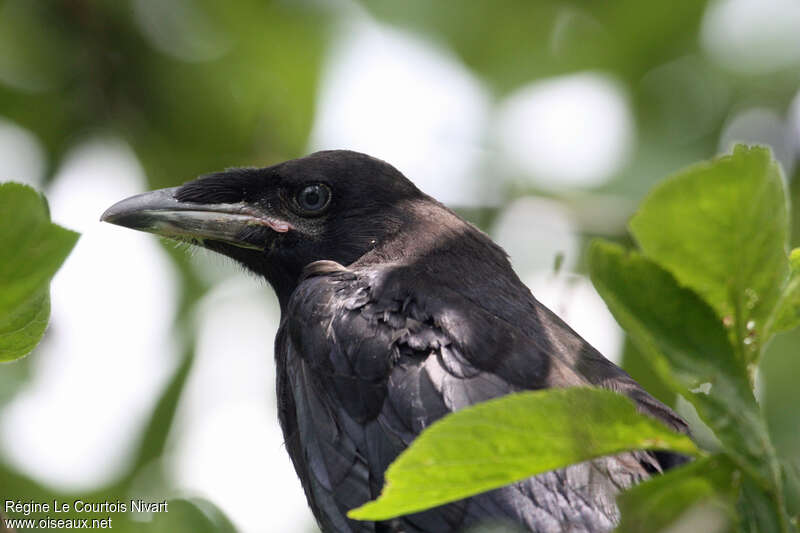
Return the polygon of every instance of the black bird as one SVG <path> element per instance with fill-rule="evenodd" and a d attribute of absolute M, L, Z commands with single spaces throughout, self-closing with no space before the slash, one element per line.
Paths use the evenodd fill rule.
<path fill-rule="evenodd" d="M 532 295 L 514 272 L 504 251 L 482 232 L 421 191 L 389 163 L 352 151 L 326 151 L 266 168 L 242 168 L 203 176 L 182 186 L 142 194 L 119 202 L 103 213 L 103 221 L 190 242 L 231 257 L 272 284 L 280 302 L 281 321 L 275 344 L 279 417 L 288 450 L 317 521 L 324 532 L 455 532 L 487 520 L 508 522 L 536 532 L 601 532 L 611 530 L 618 520 L 615 494 L 675 462 L 674 455 L 634 452 L 575 465 L 435 509 L 380 523 L 349 520 L 346 512 L 380 495 L 386 467 L 425 427 L 454 410 L 513 392 L 547 387 L 596 386 L 615 390 L 633 399 L 640 410 L 683 432 L 686 422 L 642 389 L 631 377 L 600 354 Z"/>

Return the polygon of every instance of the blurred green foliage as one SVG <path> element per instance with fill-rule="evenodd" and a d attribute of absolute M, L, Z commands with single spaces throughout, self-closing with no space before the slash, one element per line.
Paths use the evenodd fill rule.
<path fill-rule="evenodd" d="M 564 191 L 554 195 L 579 220 L 586 239 L 600 235 L 618 242 L 630 242 L 617 213 L 583 214 L 599 194 L 616 194 L 638 201 L 664 174 L 717 153 L 724 125 L 737 110 L 760 106 L 784 115 L 800 86 L 800 70 L 796 65 L 764 74 L 736 72 L 716 63 L 702 48 L 699 27 L 710 2 L 694 0 L 659 3 L 625 0 L 609 3 L 567 0 L 389 1 L 336 2 L 243 0 L 238 2 L 134 0 L 0 0 L 0 116 L 30 130 L 45 147 L 48 182 L 69 150 L 87 137 L 110 134 L 126 140 L 143 165 L 151 188 L 176 185 L 199 174 L 231 166 L 269 164 L 303 154 L 315 112 L 315 97 L 324 59 L 340 22 L 362 8 L 382 22 L 416 33 L 453 51 L 489 88 L 497 101 L 533 80 L 587 70 L 606 73 L 619 82 L 630 98 L 635 118 L 636 146 L 627 164 L 609 182 L 587 191 Z M 794 330 L 758 344 L 763 356 L 760 405 L 779 455 L 788 464 L 800 465 L 800 413 L 785 407 L 800 403 L 793 377 L 797 375 L 799 334 Z M 193 348 L 189 346 L 139 438 L 139 450 L 128 470 L 112 487 L 98 487 L 91 494 L 102 498 L 130 496 L 136 480 L 148 479 L 151 485 L 169 491 L 159 472 L 161 456 L 182 389 L 193 362 Z M 165 249 L 183 275 L 176 330 L 191 339 L 190 313 L 208 286 L 180 250 L 168 245 Z M 622 365 L 649 390 L 672 405 L 673 391 L 641 348 L 628 341 Z M 40 485 L 14 471 L 0 456 L 0 490 L 21 498 L 76 497 Z M 10 400 L 28 381 L 35 355 L 0 368 L 0 407 Z M 500 205 L 461 212 L 486 229 L 504 206 L 522 194 L 542 194 L 532 186 L 508 190 Z M 203 530 L 188 518 L 168 525 L 130 521 L 114 529 L 141 531 L 148 526 L 177 532 Z M 800 179 L 791 181 L 793 246 L 800 246 Z M 488 180 L 504 172 L 502 163 L 489 156 L 483 168 Z M 203 504 L 189 500 L 180 508 L 210 516 Z M 797 471 L 787 470 L 787 491 L 793 487 Z"/>
<path fill-rule="evenodd" d="M 608 72 L 622 82 L 634 105 L 638 132 L 637 149 L 627 166 L 599 190 L 640 197 L 661 177 L 716 152 L 721 130 L 731 111 L 743 106 L 762 106 L 781 111 L 788 106 L 800 85 L 800 69 L 790 68 L 767 75 L 745 75 L 729 71 L 714 62 L 701 50 L 699 34 L 702 16 L 710 3 L 704 0 L 681 0 L 665 3 L 657 3 L 626 0 L 609 3 L 551 0 L 479 0 L 465 3 L 454 0 L 394 2 L 390 0 L 363 0 L 364 5 L 380 18 L 449 45 L 466 64 L 481 76 L 497 96 L 502 96 L 533 80 L 580 71 Z"/>
<path fill-rule="evenodd" d="M 51 2 L 5 1 L 0 8 L 0 63 L 7 85 L 0 87 L 0 113 L 37 134 L 54 166 L 78 136 L 105 130 L 121 136 L 131 144 L 145 168 L 152 188 L 174 185 L 213 169 L 250 162 L 263 165 L 301 154 L 313 114 L 313 99 L 323 50 L 324 22 L 319 8 L 304 3 L 239 1 L 234 9 L 220 2 L 198 1 L 195 6 L 204 23 L 185 19 L 178 2 L 57 1 Z M 209 53 L 189 62 L 174 56 L 200 39 L 206 39 Z M 171 47 L 156 49 L 141 31 L 143 25 L 163 39 L 172 39 Z M 147 26 L 146 14 L 150 14 L 158 26 Z M 194 34 L 207 27 L 206 34 Z"/>
<path fill-rule="evenodd" d="M 534 79 L 584 70 L 602 70 L 614 72 L 623 80 L 636 83 L 656 64 L 665 63 L 675 58 L 695 51 L 697 30 L 706 2 L 699 0 L 681 0 L 664 4 L 648 4 L 632 0 L 625 0 L 608 4 L 585 1 L 579 2 L 508 0 L 497 2 L 486 0 L 465 3 L 454 0 L 433 3 L 421 0 L 399 3 L 388 0 L 367 0 L 363 3 L 381 18 L 413 28 L 447 42 L 468 66 L 485 78 L 497 92 L 507 92 Z"/>

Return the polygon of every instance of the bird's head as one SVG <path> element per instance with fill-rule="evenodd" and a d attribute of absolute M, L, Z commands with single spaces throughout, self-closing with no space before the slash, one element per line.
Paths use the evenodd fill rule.
<path fill-rule="evenodd" d="M 200 177 L 179 187 L 158 190 L 127 198 L 110 207 L 102 216 L 103 221 L 195 244 L 230 257 L 267 279 L 274 287 L 283 304 L 294 289 L 304 267 L 312 262 L 325 259 L 348 265 L 378 245 L 399 229 L 406 217 L 405 206 L 410 202 L 427 197 L 391 165 L 366 155 L 349 151 L 324 151 L 269 167 L 233 169 Z"/>

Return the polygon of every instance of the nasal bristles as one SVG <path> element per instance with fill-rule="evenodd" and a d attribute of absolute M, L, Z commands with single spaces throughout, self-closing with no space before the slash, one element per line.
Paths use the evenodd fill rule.
<path fill-rule="evenodd" d="M 175 198 L 182 202 L 187 202 L 208 204 L 227 203 L 237 203 L 245 200 L 249 190 L 254 187 L 255 178 L 254 173 L 256 169 L 243 168 L 239 169 L 231 169 L 221 172 L 205 175 L 183 185 L 175 192 Z"/>

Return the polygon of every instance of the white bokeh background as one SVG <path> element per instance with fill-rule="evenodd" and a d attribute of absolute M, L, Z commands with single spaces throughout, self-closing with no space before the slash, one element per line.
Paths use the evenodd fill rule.
<path fill-rule="evenodd" d="M 342 24 L 338 39 L 333 43 L 318 98 L 318 110 L 311 136 L 309 151 L 341 147 L 361 151 L 390 162 L 408 176 L 412 176 L 419 187 L 439 200 L 452 205 L 481 205 L 485 195 L 493 192 L 495 184 L 481 179 L 477 172 L 481 160 L 490 104 L 489 95 L 478 79 L 450 53 L 438 46 L 413 35 L 381 25 L 362 15 Z"/>
<path fill-rule="evenodd" d="M 346 148 L 367 152 L 394 164 L 428 193 L 453 206 L 501 207 L 504 193 L 520 184 L 556 195 L 603 185 L 625 166 L 637 144 L 634 114 L 624 86 L 609 73 L 591 71 L 536 81 L 503 98 L 496 97 L 445 46 L 380 24 L 357 10 L 347 10 L 331 45 L 320 86 L 309 149 Z M 98 223 L 101 212 L 115 201 L 146 189 L 146 180 L 133 152 L 121 140 L 99 134 L 77 142 L 47 190 L 54 221 L 83 233 L 79 243 L 52 283 L 52 326 L 34 358 L 31 383 L 0 411 L 0 452 L 16 469 L 53 488 L 81 490 L 113 481 L 132 458 L 137 436 L 187 340 L 175 337 L 177 272 L 154 237 Z M 223 260 L 199 252 L 192 262 L 199 275 L 216 283 L 194 313 L 198 333 L 195 360 L 169 441 L 166 472 L 176 493 L 208 497 L 245 532 L 312 530 L 312 520 L 277 427 L 272 343 L 280 315 L 270 288 Z M 575 273 L 585 229 L 564 204 L 551 197 L 525 196 L 505 205 L 488 231 L 509 253 L 516 270 L 536 295 L 612 360 L 620 356 L 622 333 L 587 279 Z M 762 72 L 800 61 L 800 7 L 792 0 L 723 0 L 711 3 L 700 32 L 705 53 L 727 68 Z M 722 151 L 735 141 L 765 142 L 790 171 L 800 149 L 800 95 L 787 113 L 755 106 L 731 112 L 719 142 Z M 42 150 L 31 133 L 0 119 L 0 175 L 39 186 L 45 167 Z M 166 31 L 156 36 L 167 53 L 194 61 L 225 52 L 225 35 L 214 36 L 212 47 L 168 40 Z M 765 17 L 781 21 L 770 35 L 752 28 Z M 598 197 L 598 202 L 626 206 L 624 199 Z M 555 257 L 564 257 L 560 271 L 554 272 Z"/>
<path fill-rule="evenodd" d="M 623 166 L 633 147 L 634 131 L 632 112 L 623 89 L 611 76 L 595 73 L 580 73 L 567 76 L 535 82 L 516 91 L 501 103 L 498 120 L 498 139 L 499 147 L 514 173 L 525 176 L 541 187 L 551 189 L 598 185 L 604 182 Z"/>

